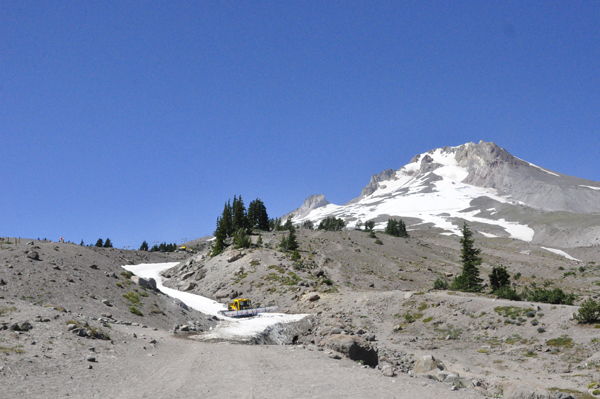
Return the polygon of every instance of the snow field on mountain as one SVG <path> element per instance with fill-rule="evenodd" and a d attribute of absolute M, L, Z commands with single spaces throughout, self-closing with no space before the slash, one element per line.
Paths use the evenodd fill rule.
<path fill-rule="evenodd" d="M 550 248 L 544 247 L 540 247 L 548 251 L 564 257 L 568 259 L 580 262 L 581 260 L 575 258 L 571 256 L 567 253 L 561 250 L 557 249 Z"/>
<path fill-rule="evenodd" d="M 496 220 L 476 216 L 480 211 L 462 212 L 469 207 L 472 200 L 484 196 L 503 203 L 512 202 L 508 199 L 497 195 L 495 190 L 461 183 L 468 175 L 468 171 L 456 162 L 454 154 L 438 149 L 430 153 L 422 154 L 419 160 L 428 155 L 437 163 L 444 166 L 424 174 L 418 174 L 421 162 L 417 161 L 404 166 L 396 172 L 394 179 L 380 182 L 377 190 L 370 195 L 353 204 L 341 206 L 331 204 L 315 209 L 305 217 L 295 221 L 300 222 L 309 219 L 318 221 L 328 216 L 347 218 L 353 217 L 364 222 L 382 215 L 417 218 L 423 220 L 422 224 L 430 223 L 452 234 L 460 235 L 460 227 L 453 224 L 449 219 L 460 218 L 469 221 L 500 226 L 513 238 L 529 242 L 533 240 L 534 230 L 527 226 L 501 219 Z M 376 223 L 376 229 L 384 229 L 387 222 Z M 430 173 L 436 175 L 440 180 L 429 182 Z M 349 228 L 356 226 L 356 220 L 348 223 Z M 430 188 L 434 192 L 427 192 Z"/>
<path fill-rule="evenodd" d="M 194 294 L 180 291 L 166 287 L 162 283 L 162 278 L 160 272 L 176 266 L 178 262 L 173 263 L 161 263 L 151 264 L 129 265 L 121 266 L 126 270 L 133 272 L 137 276 L 155 279 L 158 289 L 162 292 L 174 298 L 179 299 L 188 306 L 205 314 L 215 316 L 223 320 L 215 329 L 202 335 L 202 339 L 241 339 L 253 337 L 262 332 L 270 326 L 280 323 L 286 323 L 298 321 L 307 316 L 303 314 L 291 315 L 279 313 L 264 313 L 250 318 L 238 319 L 232 319 L 218 314 L 219 311 L 227 309 L 225 305 L 208 298 Z"/>

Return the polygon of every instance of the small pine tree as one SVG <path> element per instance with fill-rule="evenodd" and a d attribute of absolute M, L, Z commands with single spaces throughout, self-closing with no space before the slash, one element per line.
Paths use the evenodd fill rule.
<path fill-rule="evenodd" d="M 103 247 L 104 243 L 102 239 L 100 238 L 99 238 L 95 245 L 97 247 Z"/>
<path fill-rule="evenodd" d="M 292 254 L 291 259 L 292 261 L 296 261 L 301 259 L 301 257 L 297 249 L 296 248 Z"/>
<path fill-rule="evenodd" d="M 302 228 L 310 230 L 313 230 L 314 228 L 314 224 L 311 220 L 307 220 L 303 222 L 302 227 Z"/>
<path fill-rule="evenodd" d="M 287 243 L 287 250 L 292 251 L 297 250 L 299 247 L 294 231 L 290 231 L 289 238 L 288 236 Z"/>
<path fill-rule="evenodd" d="M 104 243 L 103 247 L 106 248 L 113 248 L 112 242 L 111 242 L 110 238 L 107 238 L 105 242 Z"/>
<path fill-rule="evenodd" d="M 233 242 L 234 244 L 236 249 L 245 248 L 249 248 L 251 244 L 251 242 L 250 238 L 246 235 L 246 231 L 244 228 L 240 228 L 234 237 Z"/>
<path fill-rule="evenodd" d="M 263 245 L 263 239 L 261 234 L 260 232 L 257 240 L 256 245 L 260 247 L 261 246 Z"/>
<path fill-rule="evenodd" d="M 463 238 L 461 238 L 460 242 L 462 246 L 461 252 L 461 256 L 463 267 L 462 273 L 458 276 L 457 275 L 452 283 L 452 288 L 459 291 L 470 292 L 479 292 L 483 289 L 481 283 L 483 280 L 479 276 L 479 270 L 477 267 L 482 263 L 482 259 L 479 255 L 482 249 L 474 248 L 474 241 L 472 237 L 473 234 L 465 222 L 462 229 Z"/>
<path fill-rule="evenodd" d="M 369 220 L 364 223 L 364 230 L 368 232 L 372 232 L 375 226 L 375 221 L 373 220 Z"/>
<path fill-rule="evenodd" d="M 288 248 L 288 241 L 285 235 L 283 235 L 281 241 L 279 245 L 280 249 L 285 252 Z"/>
<path fill-rule="evenodd" d="M 436 290 L 444 290 L 448 289 L 448 283 L 440 278 L 439 278 L 435 280 L 433 288 Z"/>
<path fill-rule="evenodd" d="M 283 230 L 287 230 L 291 232 L 295 232 L 295 228 L 293 225 L 291 218 L 288 218 L 282 228 Z"/>
<path fill-rule="evenodd" d="M 149 247 L 148 248 L 148 243 L 144 240 L 142 244 L 141 245 L 139 250 L 144 251 L 148 251 Z"/>
<path fill-rule="evenodd" d="M 82 239 L 79 245 L 81 246 L 84 246 L 84 242 Z"/>
<path fill-rule="evenodd" d="M 493 268 L 491 273 L 489 275 L 490 285 L 492 292 L 494 292 L 506 286 L 510 286 L 510 275 L 506 269 L 502 266 L 498 266 Z"/>

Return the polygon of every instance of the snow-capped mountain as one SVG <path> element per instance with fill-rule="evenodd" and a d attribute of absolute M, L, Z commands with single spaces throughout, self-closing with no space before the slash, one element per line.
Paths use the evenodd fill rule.
<path fill-rule="evenodd" d="M 350 229 L 360 221 L 375 220 L 377 228 L 383 228 L 389 217 L 403 218 L 410 229 L 431 228 L 441 229 L 441 234 L 457 234 L 464 220 L 474 227 L 478 232 L 488 237 L 511 237 L 526 241 L 551 242 L 559 238 L 556 233 L 556 223 L 548 221 L 559 219 L 567 230 L 576 228 L 577 243 L 572 242 L 570 246 L 597 245 L 600 228 L 600 216 L 593 213 L 600 213 L 600 183 L 569 176 L 545 169 L 515 157 L 495 144 L 482 141 L 478 144 L 468 143 L 460 146 L 439 148 L 416 156 L 406 165 L 397 170 L 388 169 L 374 176 L 358 197 L 342 205 L 335 205 L 328 202 L 323 195 L 309 197 L 301 207 L 290 213 L 294 223 L 301 223 L 305 220 L 317 222 L 328 216 L 334 216 L 345 220 Z M 567 247 L 569 239 L 561 237 L 561 247 Z M 585 214 L 586 226 L 582 225 L 581 214 Z M 553 218 L 548 217 L 549 212 L 553 214 Z"/>

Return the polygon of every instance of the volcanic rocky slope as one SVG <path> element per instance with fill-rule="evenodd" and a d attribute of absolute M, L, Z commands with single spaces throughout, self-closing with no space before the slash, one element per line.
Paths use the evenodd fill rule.
<path fill-rule="evenodd" d="M 406 165 L 395 171 L 388 169 L 373 177 L 363 189 L 360 196 L 340 206 L 328 203 L 323 195 L 309 197 L 302 206 L 283 217 L 292 217 L 295 223 L 300 224 L 307 219 L 317 223 L 325 217 L 332 216 L 344 219 L 350 227 L 367 220 L 374 220 L 381 229 L 390 217 L 402 218 L 410 229 L 435 229 L 442 234 L 456 234 L 464 221 L 476 225 L 481 233 L 491 237 L 510 237 L 549 246 L 563 248 L 597 245 L 600 234 L 600 183 L 569 176 L 542 168 L 517 158 L 495 144 L 482 141 L 478 144 L 470 143 L 455 147 L 445 147 L 417 155 Z"/>

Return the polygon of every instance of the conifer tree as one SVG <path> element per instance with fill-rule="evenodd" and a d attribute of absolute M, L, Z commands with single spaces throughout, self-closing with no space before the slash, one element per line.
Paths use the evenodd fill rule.
<path fill-rule="evenodd" d="M 291 218 L 292 217 L 288 218 L 282 228 L 283 230 L 287 230 L 291 232 L 295 232 L 295 226 L 294 228 Z"/>
<path fill-rule="evenodd" d="M 233 242 L 235 246 L 236 249 L 243 248 L 249 248 L 251 244 L 251 240 L 250 239 L 246 234 L 246 232 L 244 228 L 240 228 L 234 237 Z"/>
<path fill-rule="evenodd" d="M 269 219 L 266 207 L 263 202 L 259 199 L 256 200 L 257 203 L 256 206 L 257 219 L 258 223 L 257 222 L 257 227 L 259 230 L 268 231 L 270 230 L 269 225 Z"/>
<path fill-rule="evenodd" d="M 285 252 L 286 250 L 287 252 L 288 245 L 288 241 L 285 235 L 285 233 L 282 237 L 281 241 L 279 245 L 280 249 Z"/>
<path fill-rule="evenodd" d="M 292 251 L 297 250 L 299 247 L 294 231 L 290 231 L 289 236 L 287 240 L 287 250 Z"/>
<path fill-rule="evenodd" d="M 212 251 L 211 256 L 215 256 L 219 254 L 224 250 L 225 246 L 224 241 L 227 237 L 227 235 L 225 231 L 225 227 L 223 225 L 222 218 L 217 218 L 217 225 L 216 229 L 214 233 L 215 239 L 215 244 Z"/>
<path fill-rule="evenodd" d="M 232 218 L 233 230 L 235 232 L 239 231 L 239 229 L 248 229 L 248 223 L 247 219 L 246 210 L 241 196 L 240 194 L 239 198 L 234 197 L 232 209 L 233 214 Z"/>
<path fill-rule="evenodd" d="M 225 203 L 220 223 L 220 227 L 221 227 L 224 234 L 225 234 L 225 238 L 233 235 L 234 230 L 232 208 L 229 200 L 227 203 Z"/>
<path fill-rule="evenodd" d="M 103 247 L 106 248 L 113 248 L 112 242 L 111 242 L 110 238 L 107 238 L 105 242 L 104 243 Z"/>
<path fill-rule="evenodd" d="M 369 220 L 364 223 L 364 231 L 368 232 L 372 232 L 375 226 L 375 221 L 373 220 Z"/>
<path fill-rule="evenodd" d="M 99 238 L 95 245 L 97 247 L 103 247 L 103 243 L 104 243 L 102 239 L 100 238 Z"/>
<path fill-rule="evenodd" d="M 144 251 L 148 251 L 149 247 L 148 248 L 148 243 L 144 240 L 142 244 L 141 245 L 139 250 Z"/>
<path fill-rule="evenodd" d="M 452 288 L 460 291 L 469 292 L 479 292 L 483 289 L 481 283 L 483 280 L 479 276 L 479 270 L 477 267 L 482 263 L 482 259 L 479 255 L 482 249 L 474 248 L 474 241 L 472 238 L 472 234 L 465 221 L 462 230 L 463 238 L 461 238 L 460 242 L 462 246 L 461 252 L 461 256 L 463 267 L 463 272 L 452 281 Z"/>
<path fill-rule="evenodd" d="M 84 242 L 82 238 L 80 245 L 80 246 L 84 246 Z"/>
<path fill-rule="evenodd" d="M 494 292 L 504 287 L 510 286 L 510 275 L 506 269 L 502 265 L 497 267 L 493 267 L 492 271 L 489 275 L 490 285 L 492 292 Z"/>
<path fill-rule="evenodd" d="M 263 239 L 261 234 L 260 232 L 257 240 L 256 245 L 260 247 L 261 246 L 263 245 Z"/>

